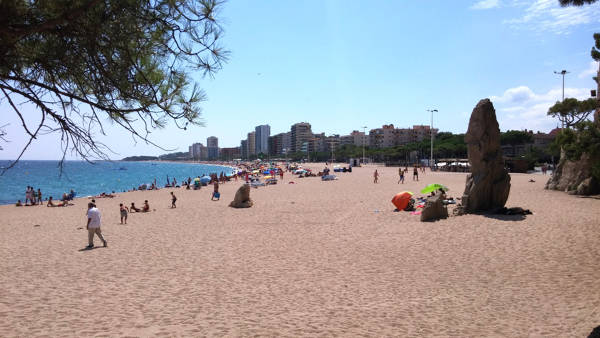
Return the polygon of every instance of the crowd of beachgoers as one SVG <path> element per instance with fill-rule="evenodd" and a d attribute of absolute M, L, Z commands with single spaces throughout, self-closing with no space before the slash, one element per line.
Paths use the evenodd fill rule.
<path fill-rule="evenodd" d="M 254 187 L 276 184 L 278 180 L 283 180 L 285 171 L 299 178 L 310 177 L 320 177 L 324 180 L 332 180 L 337 178 L 331 174 L 330 163 L 325 163 L 325 169 L 316 173 L 309 168 L 304 169 L 301 164 L 285 162 L 262 162 L 256 161 L 237 163 L 234 167 L 227 163 L 231 171 L 230 175 L 223 171 L 219 173 L 206 173 L 192 177 L 183 178 L 178 181 L 174 176 L 171 180 L 168 175 L 164 185 L 159 184 L 156 178 L 150 183 L 143 183 L 124 192 L 151 190 L 158 190 L 164 188 L 181 188 L 197 190 L 204 186 L 214 186 L 213 198 L 219 195 L 218 185 L 234 180 L 242 180 Z M 41 190 L 28 186 L 26 190 L 24 203 L 20 199 L 15 203 L 16 207 L 39 205 L 45 205 L 49 207 L 60 207 L 73 205 L 72 201 L 77 195 L 75 191 L 65 192 L 58 201 L 52 195 L 44 199 Z M 111 192 L 103 192 L 94 196 L 88 196 L 88 199 L 105 198 L 113 198 L 117 196 L 115 190 Z M 130 207 L 125 208 L 135 212 L 139 210 L 141 212 L 150 211 L 147 200 L 141 209 L 136 207 L 133 201 Z M 352 172 L 352 166 L 344 167 L 336 164 L 333 169 L 336 172 Z"/>

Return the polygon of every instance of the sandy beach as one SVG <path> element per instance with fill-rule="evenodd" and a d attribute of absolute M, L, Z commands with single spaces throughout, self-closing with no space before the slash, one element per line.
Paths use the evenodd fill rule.
<path fill-rule="evenodd" d="M 0 206 L 0 337 L 52 337 L 247 336 L 496 337 L 586 337 L 600 322 L 600 198 L 583 198 L 543 189 L 547 176 L 512 173 L 512 187 L 507 206 L 529 208 L 534 215 L 522 216 L 468 215 L 425 224 L 406 212 L 393 212 L 392 197 L 402 189 L 417 192 L 430 183 L 442 183 L 450 188 L 449 196 L 461 197 L 466 173 L 426 173 L 415 183 L 410 171 L 404 185 L 398 183 L 397 168 L 378 167 L 381 183 L 373 184 L 372 176 L 375 166 L 366 166 L 349 173 L 336 173 L 340 180 L 323 182 L 318 178 L 297 178 L 288 174 L 276 185 L 251 190 L 255 206 L 247 210 L 227 207 L 242 181 L 221 184 L 221 201 L 210 201 L 212 186 L 197 191 L 181 189 L 120 193 L 117 198 L 97 200 L 109 248 L 102 248 L 98 239 L 94 250 L 79 251 L 87 245 L 86 216 L 87 199 L 76 199 L 73 206 L 62 208 Z M 128 225 L 119 224 L 119 203 L 141 205 L 146 198 L 154 212 L 129 215 Z M 177 209 L 170 209 L 170 190 L 178 196 Z M 312 167 L 321 170 L 324 165 L 315 163 Z"/>

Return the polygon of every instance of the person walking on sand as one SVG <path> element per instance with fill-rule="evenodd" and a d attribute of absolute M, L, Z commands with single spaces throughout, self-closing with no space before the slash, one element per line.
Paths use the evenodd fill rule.
<path fill-rule="evenodd" d="M 94 240 L 94 235 L 97 235 L 103 243 L 103 247 L 107 247 L 107 242 L 104 238 L 101 232 L 101 216 L 100 212 L 93 203 L 88 203 L 87 222 L 86 227 L 88 231 L 88 244 L 87 248 L 90 249 L 94 247 L 93 238 Z"/>
<path fill-rule="evenodd" d="M 219 185 L 218 181 L 215 181 L 214 184 L 214 190 L 212 194 L 211 200 L 214 200 L 215 197 L 218 201 L 220 199 L 219 186 Z"/>
<path fill-rule="evenodd" d="M 176 203 L 177 199 L 173 192 L 170 192 L 172 201 L 171 208 L 176 208 Z"/>
<path fill-rule="evenodd" d="M 378 180 L 379 174 L 377 170 L 378 169 L 376 169 L 373 175 L 374 175 L 374 183 L 378 183 Z"/>
<path fill-rule="evenodd" d="M 404 172 L 402 168 L 400 166 L 399 171 L 399 176 L 398 185 L 401 181 L 402 185 L 404 182 Z"/>
<path fill-rule="evenodd" d="M 417 166 L 415 165 L 413 169 L 413 181 L 419 181 L 418 177 L 419 175 Z"/>
<path fill-rule="evenodd" d="M 129 209 L 121 203 L 120 204 L 120 216 L 121 224 L 127 224 L 127 220 Z"/>

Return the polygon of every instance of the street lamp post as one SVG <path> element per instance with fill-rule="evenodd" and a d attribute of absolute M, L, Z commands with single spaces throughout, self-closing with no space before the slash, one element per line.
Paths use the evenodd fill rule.
<path fill-rule="evenodd" d="M 433 158 L 433 117 L 433 112 L 438 112 L 438 110 L 436 109 L 428 109 L 427 111 L 431 113 L 431 118 L 430 137 L 430 160 L 429 164 L 430 168 L 432 168 Z"/>
<path fill-rule="evenodd" d="M 563 70 L 559 72 L 558 71 L 554 71 L 554 73 L 558 75 L 562 75 L 562 102 L 564 102 L 564 91 L 565 75 L 569 73 L 568 71 L 564 70 Z M 564 121 L 560 121 L 562 122 L 562 127 L 564 130 Z"/>
<path fill-rule="evenodd" d="M 366 132 L 366 128 L 368 127 L 364 126 L 362 127 L 363 129 L 363 134 L 362 138 L 363 142 L 362 141 L 363 145 L 363 159 L 362 163 L 364 164 L 365 160 L 365 146 Z"/>

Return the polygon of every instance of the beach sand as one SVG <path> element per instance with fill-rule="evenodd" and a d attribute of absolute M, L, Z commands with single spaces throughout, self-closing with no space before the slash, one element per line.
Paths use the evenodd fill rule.
<path fill-rule="evenodd" d="M 393 212 L 392 197 L 402 189 L 417 192 L 428 183 L 442 183 L 450 188 L 449 196 L 460 197 L 464 188 L 466 173 L 426 173 L 413 183 L 411 170 L 404 185 L 397 183 L 397 168 L 376 167 L 381 173 L 379 185 L 372 182 L 373 165 L 338 174 L 339 180 L 323 182 L 318 178 L 296 178 L 286 173 L 283 183 L 251 190 L 254 207 L 245 210 L 227 207 L 242 181 L 221 184 L 221 201 L 210 201 L 212 186 L 197 191 L 180 189 L 123 193 L 112 199 L 97 199 L 109 248 L 102 248 L 98 239 L 94 250 L 79 251 L 87 245 L 86 216 L 87 199 L 77 199 L 74 206 L 63 208 L 0 206 L 0 337 L 69 336 L 272 336 L 531 337 L 586 337 L 600 322 L 600 199 L 582 198 L 543 189 L 547 176 L 512 173 L 512 187 L 507 206 L 529 208 L 534 214 L 526 217 L 470 215 L 424 224 L 408 212 Z M 119 224 L 119 203 L 140 205 L 147 198 L 154 212 L 129 215 L 128 225 Z M 170 209 L 170 190 L 178 196 L 177 209 Z"/>

